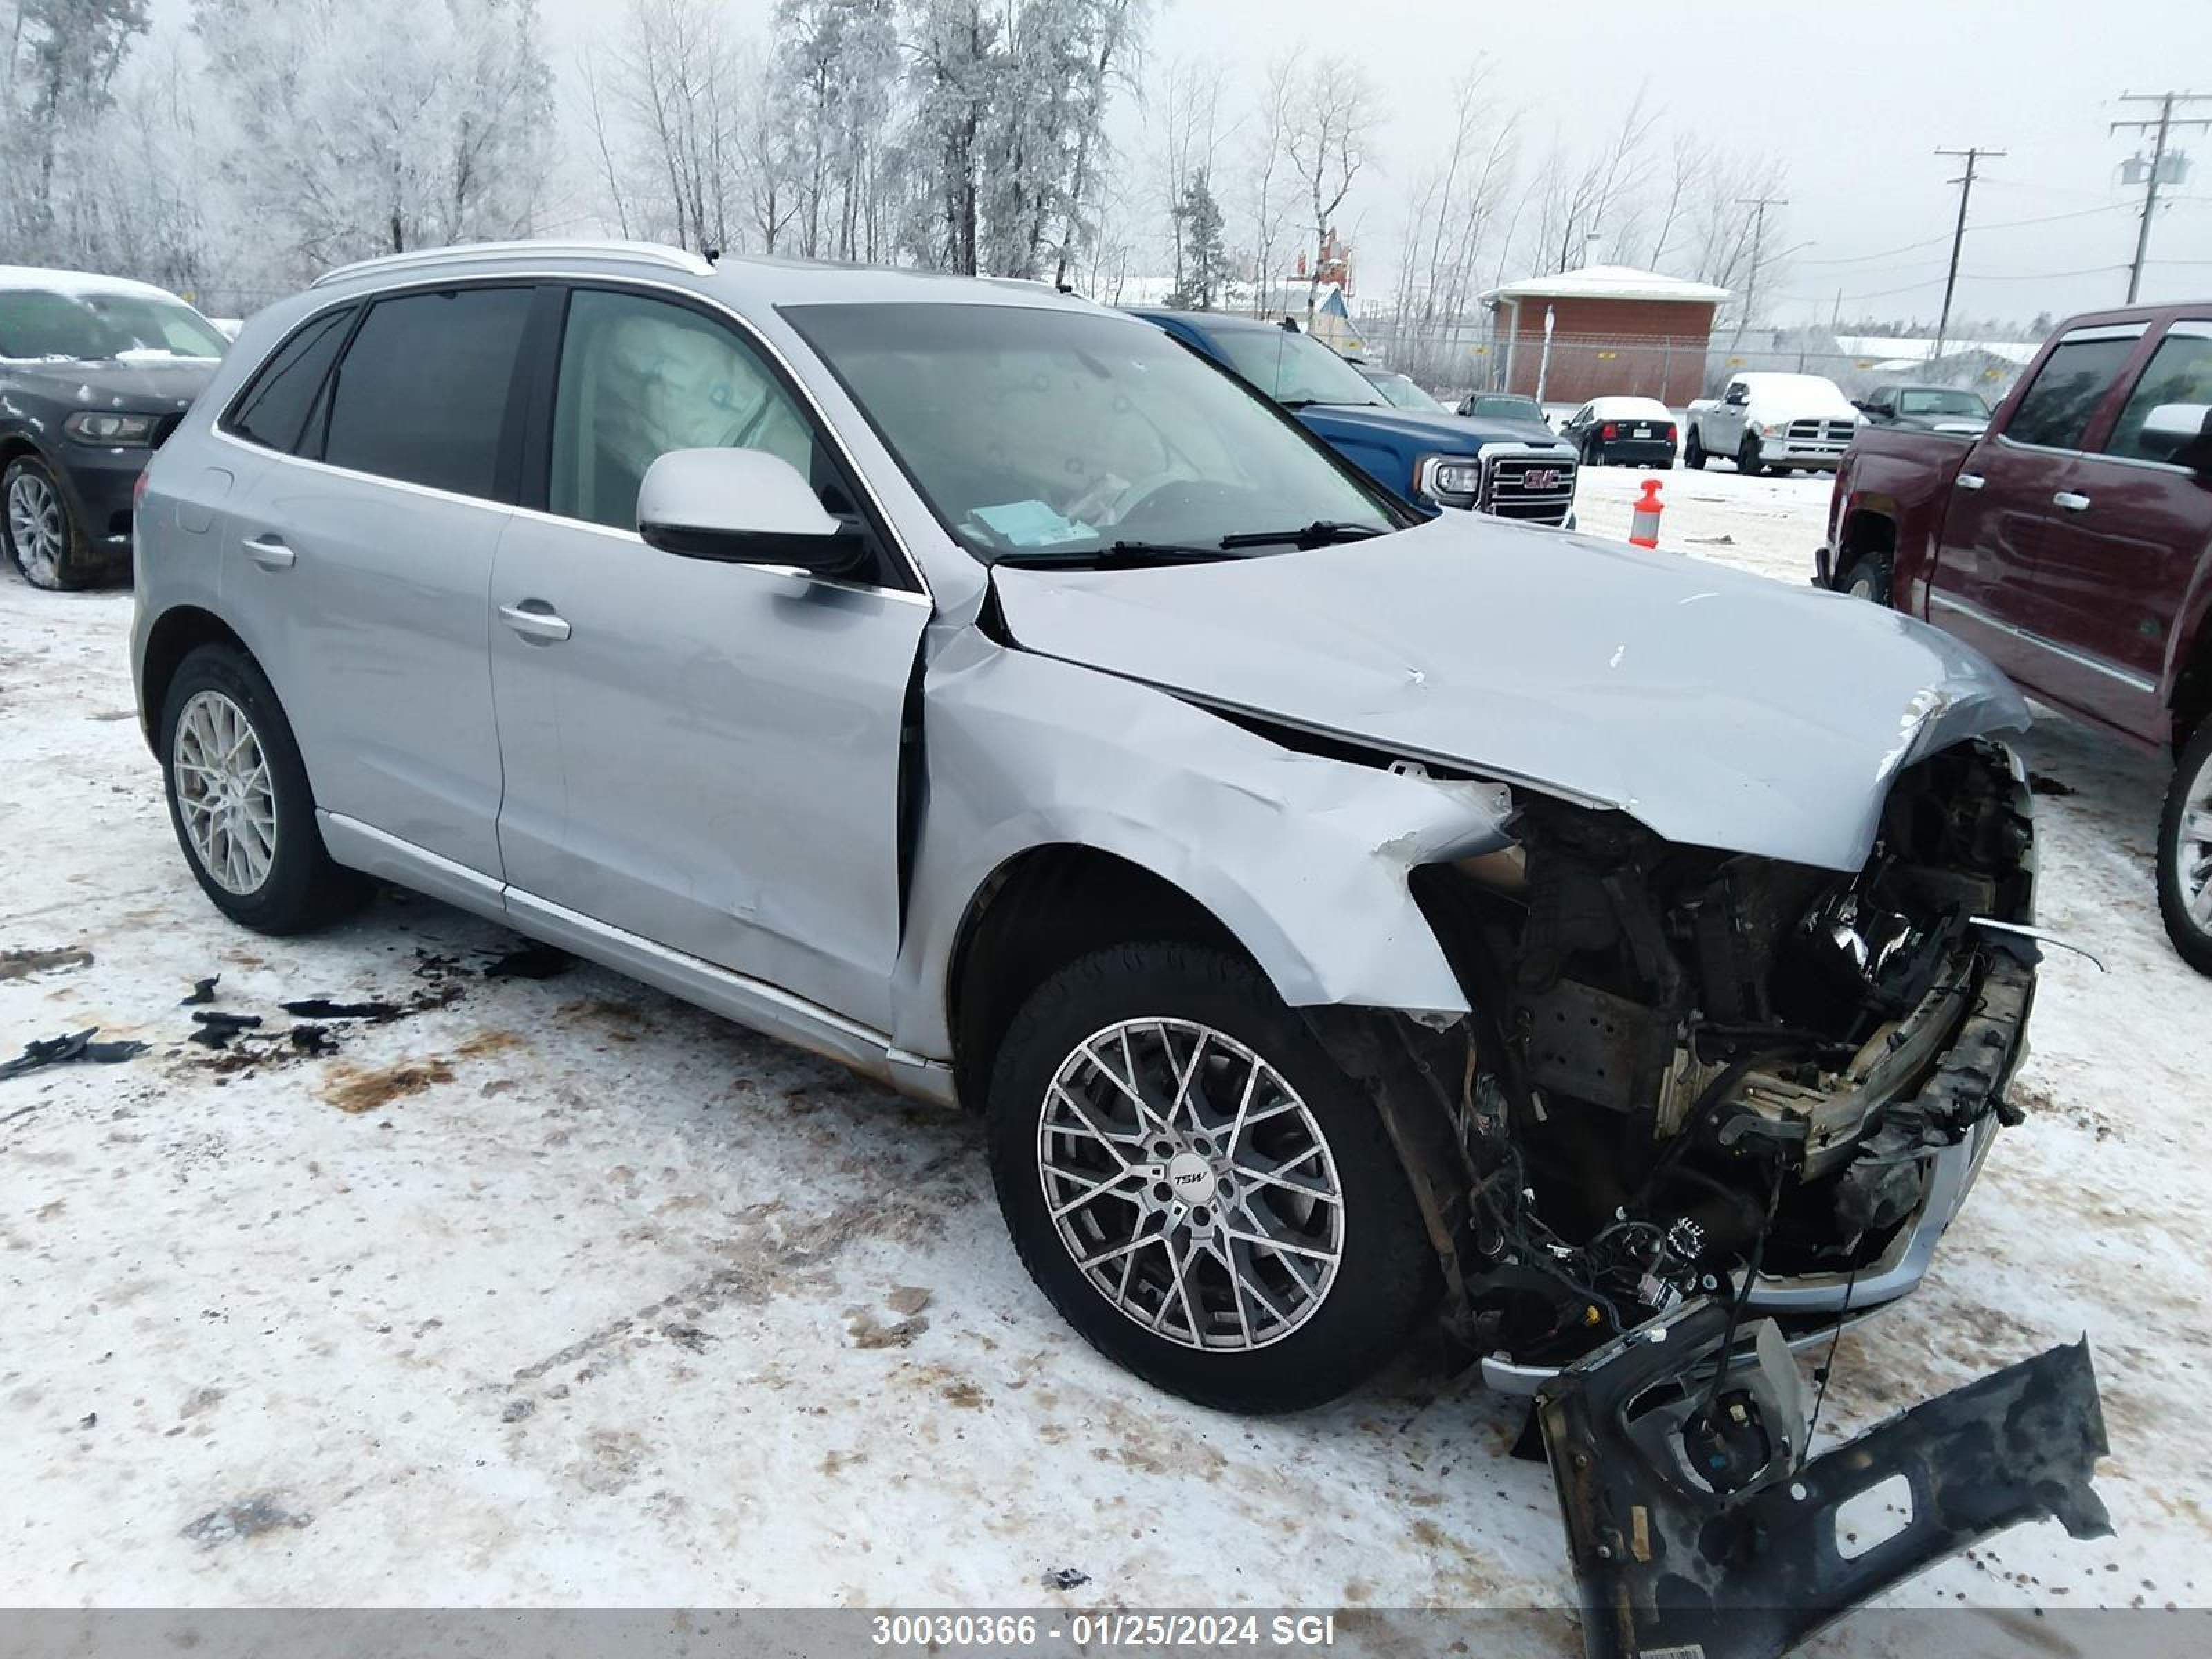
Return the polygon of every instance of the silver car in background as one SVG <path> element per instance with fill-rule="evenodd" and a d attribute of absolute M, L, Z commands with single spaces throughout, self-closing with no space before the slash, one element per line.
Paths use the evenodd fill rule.
<path fill-rule="evenodd" d="M 249 320 L 215 384 L 153 463 L 139 519 L 134 675 L 185 855 L 210 900 L 246 926 L 284 933 L 339 915 L 373 876 L 436 896 L 848 1064 L 911 1095 L 981 1112 L 1012 1242 L 1046 1296 L 1103 1352 L 1164 1388 L 1230 1410 L 1289 1410 L 1337 1396 L 1399 1352 L 1425 1315 L 1501 1387 L 1539 1389 L 1556 1466 L 1607 1472 L 1570 1493 L 1569 1530 L 1586 1593 L 1613 1607 L 1658 1568 L 1605 1541 L 1632 1502 L 1677 1585 L 1699 1551 L 1729 1547 L 1707 1513 L 1794 1480 L 1814 1496 L 1765 1528 L 1816 1527 L 1862 1485 L 1948 1455 L 1942 1433 L 1858 1442 L 1850 1477 L 1807 1465 L 1788 1352 L 1913 1287 L 2002 1119 L 2035 980 L 2029 796 L 1996 733 L 2026 724 L 2021 699 L 1972 650 L 1900 616 L 1668 556 L 1462 514 L 1420 521 L 1249 388 L 1148 325 L 1029 284 L 695 257 L 655 247 L 523 244 L 404 256 L 341 270 Z M 1806 1591 L 1860 1595 L 2011 1518 L 2084 1504 L 2100 1437 L 2085 1353 L 2066 1349 L 1944 1400 L 1984 1482 L 2017 1472 L 2025 1497 L 1954 1513 Z M 2056 1395 L 2031 1447 L 1998 1423 L 2004 1389 Z M 1607 1379 L 1635 1375 L 1635 1411 L 1598 1412 Z"/>

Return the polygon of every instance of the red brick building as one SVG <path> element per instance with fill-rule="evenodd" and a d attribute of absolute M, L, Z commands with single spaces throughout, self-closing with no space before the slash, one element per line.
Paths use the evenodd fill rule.
<path fill-rule="evenodd" d="M 1623 266 L 1601 265 L 1512 283 L 1481 296 L 1492 315 L 1503 388 L 1531 396 L 1540 394 L 1547 402 L 1579 404 L 1595 395 L 1652 396 L 1675 408 L 1698 396 L 1714 316 L 1729 289 Z M 1545 353 L 1546 313 L 1553 319 L 1548 362 Z"/>

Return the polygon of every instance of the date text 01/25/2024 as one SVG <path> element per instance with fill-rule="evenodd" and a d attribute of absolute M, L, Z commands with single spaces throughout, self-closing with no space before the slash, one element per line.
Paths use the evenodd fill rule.
<path fill-rule="evenodd" d="M 960 1648 L 1024 1650 L 1041 1642 L 1070 1642 L 1080 1647 L 1165 1649 L 1251 1648 L 1264 1645 L 1273 1650 L 1332 1648 L 1336 1637 L 1334 1613 L 1288 1613 L 1264 1615 L 1249 1613 L 1146 1613 L 1109 1611 L 1044 1615 L 1012 1613 L 878 1614 L 872 1619 L 871 1637 L 876 1648 L 936 1650 L 948 1644 Z"/>

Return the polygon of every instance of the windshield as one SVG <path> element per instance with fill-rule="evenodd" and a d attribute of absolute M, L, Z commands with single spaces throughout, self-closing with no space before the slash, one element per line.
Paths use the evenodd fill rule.
<path fill-rule="evenodd" d="M 1280 327 L 1236 326 L 1215 329 L 1207 337 L 1243 376 L 1266 394 L 1289 406 L 1313 404 L 1381 407 L 1390 406 L 1385 398 L 1358 370 L 1312 337 Z"/>
<path fill-rule="evenodd" d="M 1901 414 L 1925 416 L 1956 416 L 1985 419 L 1990 410 L 1978 396 L 1972 392 L 1932 389 L 1901 392 L 1898 406 Z"/>
<path fill-rule="evenodd" d="M 137 357 L 210 359 L 222 357 L 227 342 L 203 317 L 179 301 L 122 292 L 78 291 L 68 293 L 30 289 L 0 291 L 0 357 L 21 360 L 55 359 L 81 361 Z"/>
<path fill-rule="evenodd" d="M 1507 395 L 1485 395 L 1474 398 L 1467 411 L 1470 416 L 1496 419 L 1515 420 L 1543 423 L 1542 407 L 1533 398 Z"/>
<path fill-rule="evenodd" d="M 1449 410 L 1403 374 L 1388 373 L 1369 377 L 1391 405 L 1399 409 L 1428 413 L 1449 414 Z"/>
<path fill-rule="evenodd" d="M 1386 533 L 1400 524 L 1385 503 L 1278 412 L 1154 326 L 1103 313 L 977 305 L 897 303 L 790 307 L 788 319 L 839 378 L 950 532 L 983 561 L 1065 560 L 1128 542 L 1218 550 L 1223 538 L 1285 531 L 1292 538 L 1259 551 L 1289 549 L 1300 526 L 1345 526 L 1347 533 Z"/>

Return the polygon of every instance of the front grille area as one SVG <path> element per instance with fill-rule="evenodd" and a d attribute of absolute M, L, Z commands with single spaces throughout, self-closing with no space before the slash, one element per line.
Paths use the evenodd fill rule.
<path fill-rule="evenodd" d="M 1486 468 L 1482 498 L 1477 507 L 1497 516 L 1558 526 L 1564 523 L 1573 504 L 1577 465 L 1571 459 L 1543 456 L 1504 456 L 1492 459 Z"/>
<path fill-rule="evenodd" d="M 1806 419 L 1791 422 L 1786 430 L 1790 441 L 1849 443 L 1856 422 L 1847 420 Z"/>
<path fill-rule="evenodd" d="M 149 447 L 158 449 L 173 432 L 181 422 L 183 416 L 182 412 L 161 416 L 153 428 Z"/>

